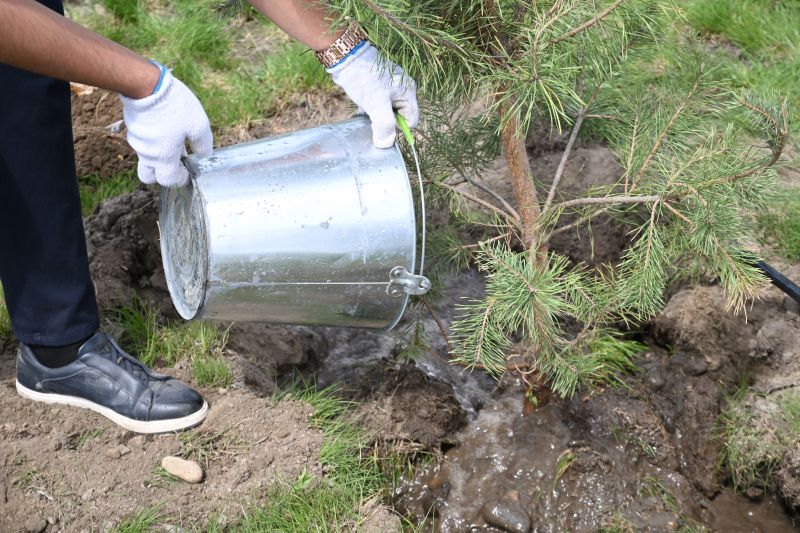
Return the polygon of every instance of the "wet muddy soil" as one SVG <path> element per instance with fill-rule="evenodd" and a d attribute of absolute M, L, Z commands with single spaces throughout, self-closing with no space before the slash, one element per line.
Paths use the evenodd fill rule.
<path fill-rule="evenodd" d="M 668 531 L 704 525 L 714 531 L 792 532 L 799 523 L 791 520 L 788 507 L 800 504 L 795 498 L 796 474 L 776 479 L 783 501 L 751 501 L 726 489 L 717 422 L 728 395 L 744 375 L 750 376 L 752 388 L 763 393 L 797 384 L 800 379 L 800 317 L 797 304 L 775 289 L 748 309 L 747 318 L 729 313 L 722 289 L 714 286 L 683 290 L 673 297 L 646 337 L 650 349 L 639 356 L 637 373 L 624 379 L 626 385 L 567 400 L 557 400 L 525 416 L 523 388 L 513 381 L 504 382 L 472 420 L 454 438 L 455 444 L 440 460 L 424 468 L 397 488 L 396 505 L 406 514 L 429 522 L 435 531 L 586 532 L 621 524 L 633 531 Z M 790 277 L 800 280 L 800 265 L 785 270 Z M 761 500 L 764 491 L 754 491 L 752 497 Z"/>

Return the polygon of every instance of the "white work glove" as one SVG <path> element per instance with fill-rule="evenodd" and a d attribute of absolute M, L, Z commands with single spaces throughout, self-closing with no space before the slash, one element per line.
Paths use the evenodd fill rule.
<path fill-rule="evenodd" d="M 139 157 L 138 168 L 139 179 L 146 184 L 158 183 L 166 187 L 184 186 L 188 180 L 188 172 L 180 158 L 186 154 L 185 144 L 187 140 L 193 153 L 202 157 L 211 156 L 213 140 L 208 117 L 196 96 L 165 67 L 158 65 L 162 70 L 162 78 L 153 95 L 139 99 L 133 99 L 120 95 L 123 105 L 124 121 L 128 130 L 127 140 Z"/>
<path fill-rule="evenodd" d="M 360 47 L 339 63 L 325 70 L 330 73 L 334 82 L 339 85 L 359 108 L 359 112 L 366 112 L 372 121 L 373 141 L 378 148 L 389 148 L 394 144 L 396 136 L 394 110 L 398 110 L 412 128 L 417 126 L 419 119 L 419 113 L 416 95 L 415 81 L 405 74 L 400 66 L 390 61 L 380 61 L 377 49 L 366 40 Z"/>

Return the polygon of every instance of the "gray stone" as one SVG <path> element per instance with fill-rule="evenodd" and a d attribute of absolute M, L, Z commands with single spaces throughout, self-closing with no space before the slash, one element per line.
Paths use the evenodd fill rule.
<path fill-rule="evenodd" d="M 481 515 L 488 524 L 504 531 L 511 533 L 529 533 L 531 526 L 531 519 L 527 512 L 519 505 L 513 502 L 504 502 L 497 501 L 493 502 L 487 502 L 482 509 Z"/>
<path fill-rule="evenodd" d="M 42 533 L 47 527 L 47 521 L 40 516 L 36 515 L 32 515 L 25 521 L 23 526 L 25 531 L 29 533 Z"/>

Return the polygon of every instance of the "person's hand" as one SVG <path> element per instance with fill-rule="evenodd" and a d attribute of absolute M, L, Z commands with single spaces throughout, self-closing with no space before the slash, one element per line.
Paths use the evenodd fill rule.
<path fill-rule="evenodd" d="M 340 62 L 327 70 L 336 84 L 340 86 L 359 108 L 359 112 L 366 112 L 372 121 L 373 141 L 378 148 L 389 148 L 394 144 L 396 135 L 394 112 L 395 108 L 406 120 L 412 129 L 418 125 L 419 113 L 416 95 L 416 86 L 414 80 L 404 73 L 401 67 L 390 61 L 381 61 L 377 49 L 366 40 L 360 47 Z"/>
<path fill-rule="evenodd" d="M 162 77 L 153 94 L 142 99 L 133 99 L 120 95 L 124 109 L 124 121 L 128 131 L 127 140 L 139 157 L 138 168 L 139 179 L 146 184 L 158 183 L 164 187 L 184 186 L 188 180 L 188 172 L 180 158 L 186 153 L 185 144 L 187 140 L 193 153 L 202 157 L 210 156 L 213 148 L 213 139 L 208 118 L 196 95 L 161 65 Z"/>

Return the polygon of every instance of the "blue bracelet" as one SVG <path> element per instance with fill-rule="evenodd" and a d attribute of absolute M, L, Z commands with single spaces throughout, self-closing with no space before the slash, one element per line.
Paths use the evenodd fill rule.
<path fill-rule="evenodd" d="M 156 94 L 159 90 L 163 82 L 167 70 L 165 66 L 153 60 L 148 60 L 152 65 L 157 66 L 160 70 L 160 76 L 158 81 L 151 95 Z"/>
<path fill-rule="evenodd" d="M 349 57 L 366 44 L 368 41 L 365 39 L 359 43 L 351 50 L 340 60 L 336 63 L 328 68 L 331 69 L 343 63 Z"/>

